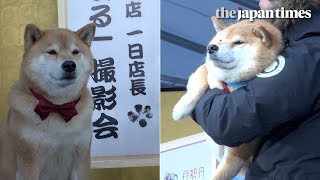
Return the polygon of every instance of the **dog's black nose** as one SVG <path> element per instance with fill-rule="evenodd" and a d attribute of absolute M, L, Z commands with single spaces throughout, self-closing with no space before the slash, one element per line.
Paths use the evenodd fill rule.
<path fill-rule="evenodd" d="M 216 50 L 217 52 L 219 48 L 218 46 L 214 44 L 210 44 L 207 49 L 208 49 L 209 54 L 213 54 Z"/>
<path fill-rule="evenodd" d="M 72 61 L 65 61 L 62 65 L 62 69 L 67 72 L 73 72 L 76 68 L 76 64 Z"/>

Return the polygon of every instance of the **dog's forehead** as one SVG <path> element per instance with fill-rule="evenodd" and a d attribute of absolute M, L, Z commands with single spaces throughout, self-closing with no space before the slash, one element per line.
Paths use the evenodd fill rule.
<path fill-rule="evenodd" d="M 232 41 L 237 41 L 242 40 L 243 37 L 241 35 L 238 34 L 234 35 L 232 38 L 231 36 Z"/>
<path fill-rule="evenodd" d="M 253 23 L 244 23 L 240 24 L 240 23 L 238 24 L 234 24 L 234 25 L 229 27 L 229 29 L 225 29 L 224 32 L 224 36 L 226 39 L 235 40 L 240 40 L 241 38 L 250 37 L 252 34 L 253 36 L 252 30 L 255 26 L 255 24 Z"/>
<path fill-rule="evenodd" d="M 75 32 L 65 29 L 57 29 L 53 30 L 47 30 L 44 35 L 41 39 L 48 44 L 54 44 L 55 46 L 59 46 L 59 48 L 69 48 L 73 46 L 77 46 L 81 41 L 77 34 Z"/>

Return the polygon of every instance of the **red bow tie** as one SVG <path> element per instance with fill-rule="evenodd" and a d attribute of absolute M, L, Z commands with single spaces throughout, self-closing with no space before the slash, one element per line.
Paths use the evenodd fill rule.
<path fill-rule="evenodd" d="M 49 115 L 52 112 L 58 112 L 66 122 L 70 121 L 73 117 L 77 115 L 78 113 L 75 107 L 78 102 L 79 102 L 80 98 L 72 102 L 67 103 L 60 105 L 56 105 L 52 103 L 43 97 L 39 94 L 30 89 L 32 93 L 39 101 L 39 102 L 35 108 L 34 111 L 40 116 L 41 120 L 45 120 Z"/>

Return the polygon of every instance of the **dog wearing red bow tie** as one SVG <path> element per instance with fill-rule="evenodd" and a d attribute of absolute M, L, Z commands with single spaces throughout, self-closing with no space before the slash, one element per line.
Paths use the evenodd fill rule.
<path fill-rule="evenodd" d="M 91 117 L 93 109 L 93 104 L 90 92 L 87 88 L 87 83 L 90 74 L 93 69 L 93 58 L 90 50 L 90 46 L 95 34 L 95 24 L 89 24 L 75 32 L 65 29 L 40 30 L 36 25 L 27 25 L 25 31 L 25 41 L 24 46 L 25 50 L 21 67 L 20 76 L 19 80 L 13 85 L 9 94 L 8 100 L 10 108 L 7 119 L 2 126 L 0 133 L 0 180 L 89 180 L 90 172 L 90 149 L 92 133 Z"/>

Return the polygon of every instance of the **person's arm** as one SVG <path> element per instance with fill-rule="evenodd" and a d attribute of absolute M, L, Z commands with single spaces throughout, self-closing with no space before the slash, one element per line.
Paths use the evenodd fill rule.
<path fill-rule="evenodd" d="M 258 77 L 249 82 L 247 87 L 241 88 L 229 94 L 224 94 L 220 89 L 212 89 L 207 91 L 197 104 L 192 114 L 192 117 L 216 143 L 231 146 L 237 146 L 241 144 L 249 142 L 258 136 L 262 136 L 268 134 L 273 129 L 287 122 L 300 119 L 312 112 L 315 101 L 318 97 L 319 93 L 320 71 L 320 43 L 313 44 L 307 39 L 303 39 L 290 45 L 282 54 L 285 64 L 283 69 L 277 74 L 273 76 L 264 78 Z M 311 42 L 320 42 L 320 38 L 315 38 Z"/>

